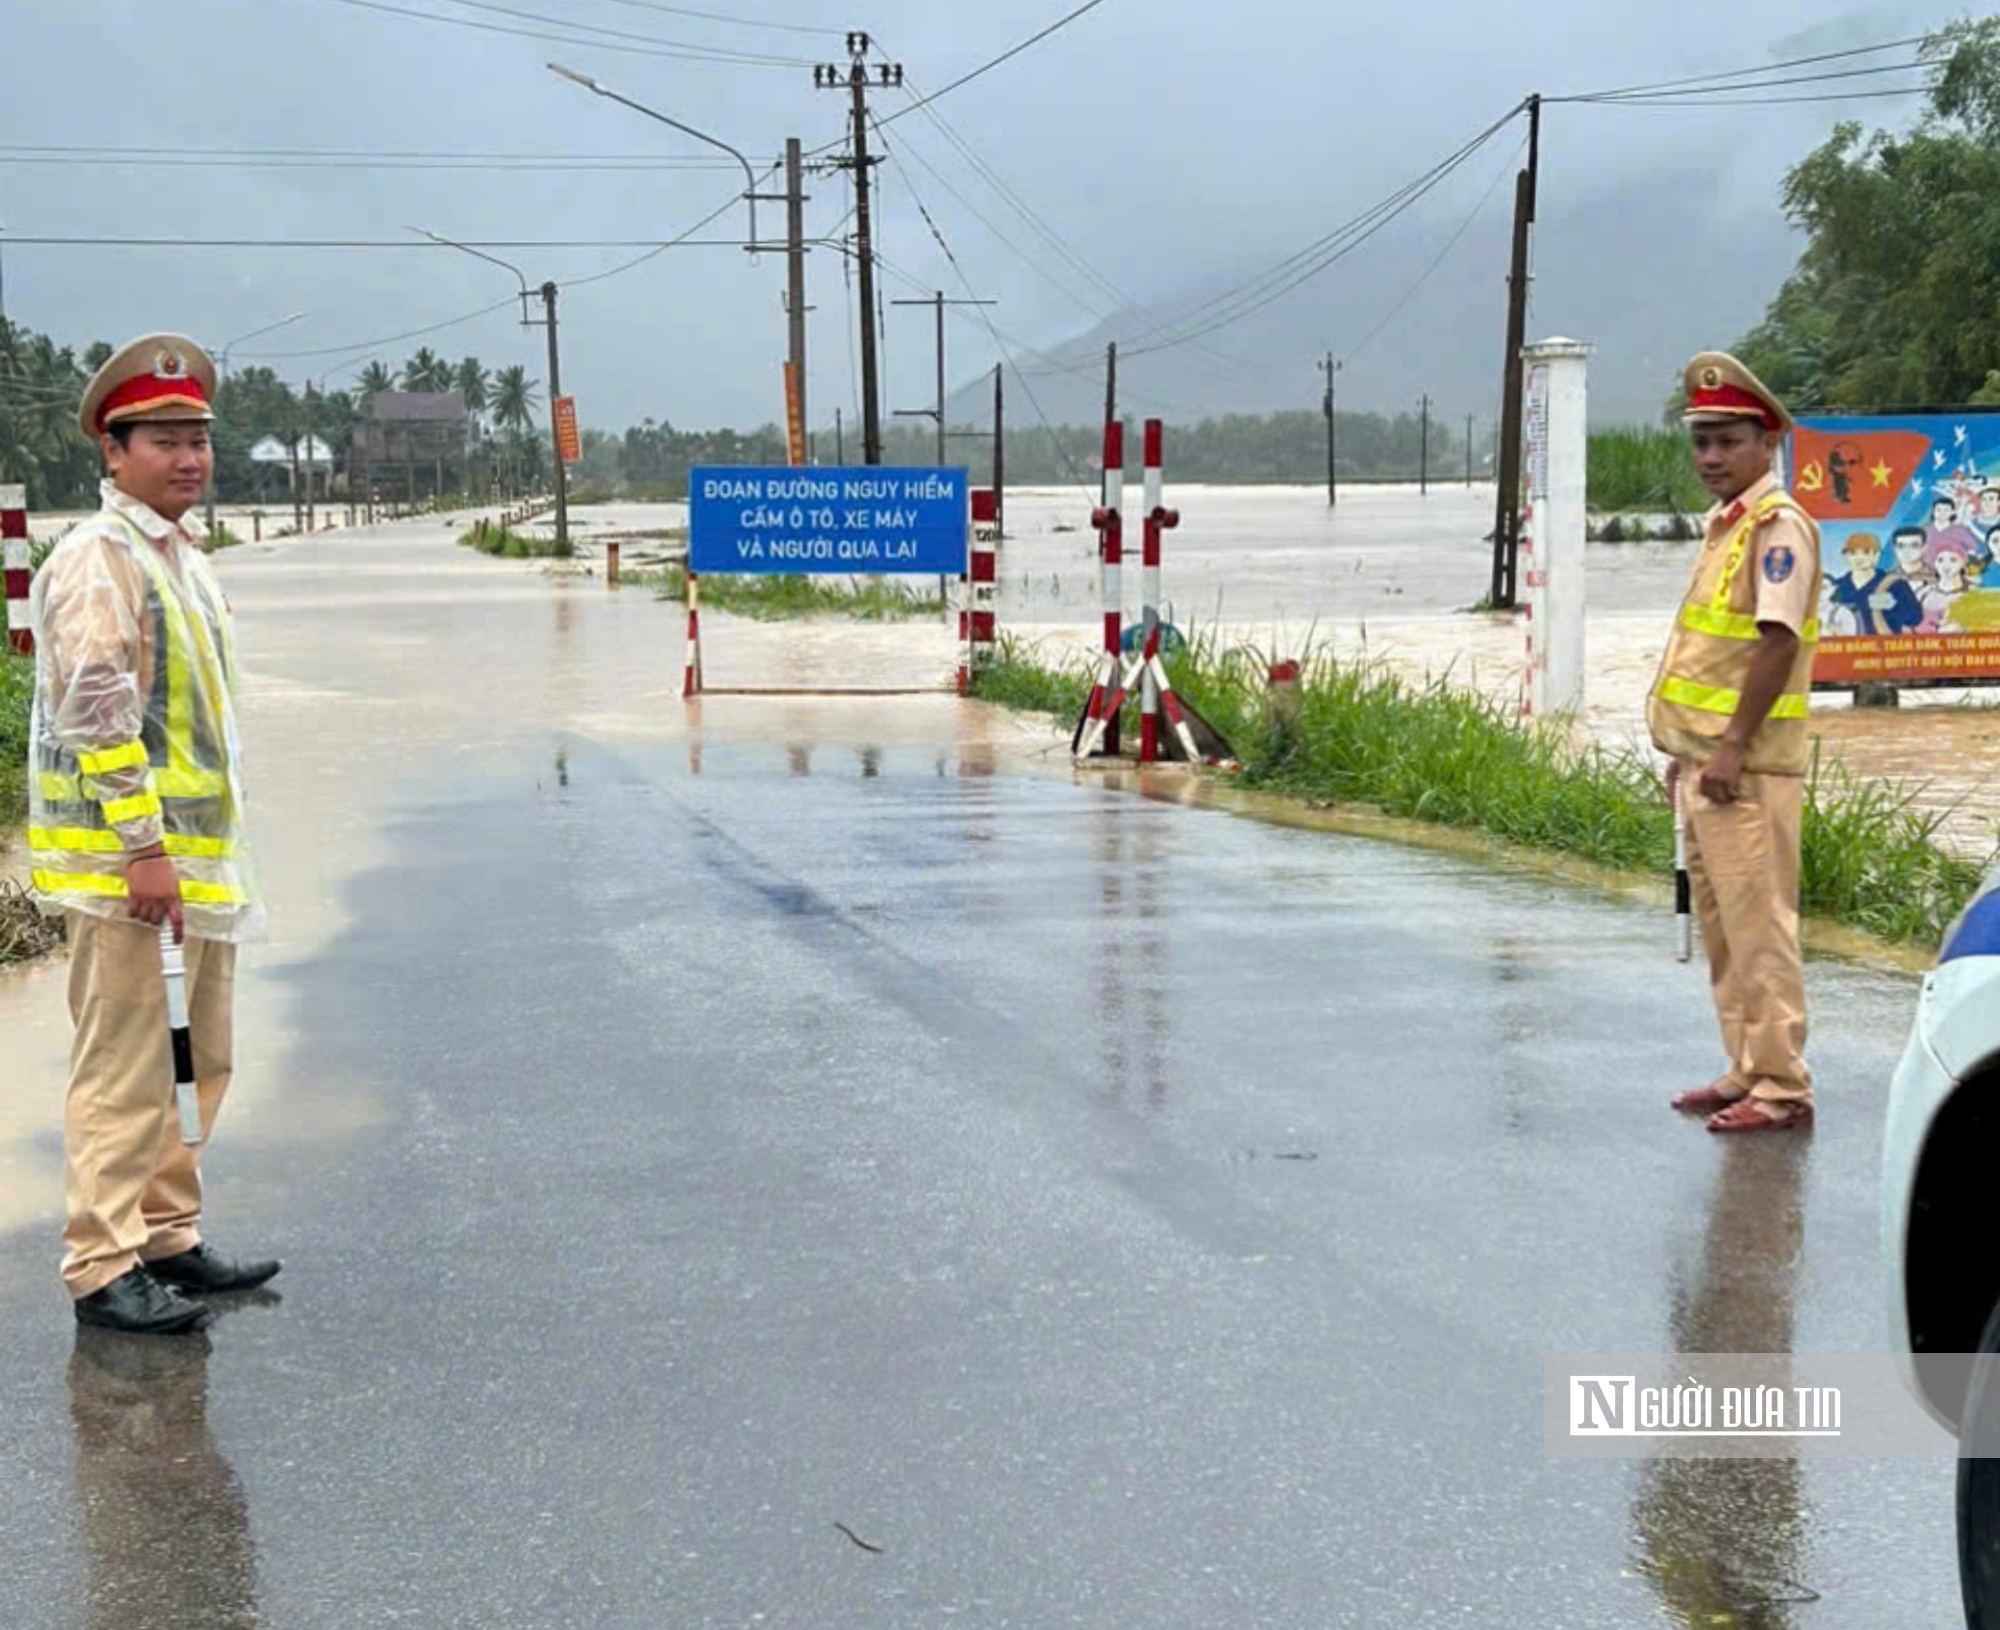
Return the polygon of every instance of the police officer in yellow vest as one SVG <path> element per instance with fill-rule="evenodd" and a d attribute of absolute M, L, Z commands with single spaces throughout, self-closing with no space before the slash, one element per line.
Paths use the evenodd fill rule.
<path fill-rule="evenodd" d="M 1706 1115 L 1709 1131 L 1732 1133 L 1805 1128 L 1813 1117 L 1811 1077 L 1803 1055 L 1807 1031 L 1798 906 L 1803 782 L 1809 751 L 1807 720 L 1821 578 L 1818 527 L 1779 485 L 1772 467 L 1791 420 L 1780 402 L 1740 361 L 1722 352 L 1703 352 L 1686 369 L 1687 414 L 1697 472 L 1717 500 L 1649 702 L 1648 721 L 1654 744 L 1670 757 L 1667 775 L 1686 812 L 1689 866 L 1728 1068 L 1711 1084 L 1679 1094 L 1673 1106 Z"/>
<path fill-rule="evenodd" d="M 69 1000 L 75 1028 L 64 1128 L 67 1200 L 63 1277 L 80 1323 L 142 1333 L 175 1333 L 207 1322 L 200 1294 L 258 1286 L 279 1271 L 276 1261 L 233 1262 L 202 1242 L 199 1149 L 183 1145 L 171 1110 L 174 1078 L 158 932 L 164 922 L 184 945 L 189 1020 L 204 1138 L 230 1082 L 235 947 L 260 935 L 263 917 L 245 830 L 231 613 L 187 520 L 213 473 L 208 431 L 216 370 L 193 341 L 155 333 L 117 351 L 87 386 L 79 423 L 100 445 L 109 470 L 100 511 L 61 540 L 35 579 L 31 602 L 37 665 L 30 751 L 32 881 L 44 912 L 65 916 L 70 947 Z"/>

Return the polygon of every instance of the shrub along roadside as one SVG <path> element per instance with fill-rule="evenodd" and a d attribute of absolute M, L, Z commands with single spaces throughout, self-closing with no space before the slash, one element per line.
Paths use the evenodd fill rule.
<path fill-rule="evenodd" d="M 26 822 L 29 713 L 34 683 L 34 661 L 6 652 L 0 654 L 0 847 L 11 841 Z M 60 923 L 43 917 L 28 897 L 11 880 L 0 880 L 0 966 L 43 954 L 61 941 Z"/>
<path fill-rule="evenodd" d="M 1438 678 L 1419 686 L 1376 665 L 1344 663 L 1323 652 L 1303 664 L 1303 696 L 1295 724 L 1280 730 L 1265 715 L 1265 656 L 1199 636 L 1167 663 L 1176 687 L 1228 737 L 1244 767 L 1240 784 L 1276 793 L 1371 806 L 1392 816 L 1482 831 L 1516 845 L 1576 856 L 1610 868 L 1663 875 L 1672 862 L 1672 821 L 1653 762 L 1639 753 L 1576 745 L 1558 731 L 1527 725 L 1487 698 Z M 1804 912 L 1887 939 L 1935 946 L 1985 874 L 1985 865 L 1938 847 L 1939 816 L 1916 808 L 1909 790 L 1857 776 L 1815 756 L 1807 781 L 1801 891 Z M 1090 658 L 1049 667 L 1036 652 L 1003 638 L 998 660 L 974 679 L 974 694 L 1003 705 L 1074 719 L 1090 688 Z"/>
<path fill-rule="evenodd" d="M 765 620 L 814 615 L 839 615 L 862 621 L 898 621 L 943 615 L 946 602 L 924 586 L 930 579 L 910 581 L 879 577 L 832 577 L 739 575 L 708 575 L 701 578 L 700 601 L 704 608 Z M 685 602 L 687 578 L 683 567 L 673 566 L 661 573 L 623 576 L 658 587 L 662 599 Z"/>
<path fill-rule="evenodd" d="M 470 547 L 499 558 L 511 559 L 550 558 L 566 558 L 573 554 L 573 548 L 561 548 L 552 537 L 540 537 L 518 532 L 497 524 L 476 526 L 461 534 L 458 541 L 461 546 Z"/>

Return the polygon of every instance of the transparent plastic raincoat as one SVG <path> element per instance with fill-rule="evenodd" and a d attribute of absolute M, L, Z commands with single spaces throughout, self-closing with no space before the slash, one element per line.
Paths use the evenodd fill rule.
<path fill-rule="evenodd" d="M 231 617 L 224 597 L 192 534 L 105 482 L 102 511 L 61 541 L 34 579 L 31 602 L 38 672 L 30 735 L 30 839 L 35 893 L 45 912 L 73 910 L 111 919 L 127 916 L 124 854 L 160 842 L 176 870 L 189 934 L 239 944 L 261 936 L 263 913 L 244 822 L 242 757 L 232 695 L 236 679 Z"/>

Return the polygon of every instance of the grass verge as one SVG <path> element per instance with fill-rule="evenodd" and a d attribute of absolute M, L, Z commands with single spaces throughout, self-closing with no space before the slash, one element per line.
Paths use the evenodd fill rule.
<path fill-rule="evenodd" d="M 1686 437 L 1664 429 L 1632 427 L 1597 432 L 1589 435 L 1587 451 L 1587 502 L 1591 508 L 1603 511 L 1669 510 L 1699 515 L 1714 501 L 1695 475 Z"/>
<path fill-rule="evenodd" d="M 21 828 L 27 816 L 27 771 L 30 711 L 34 688 L 34 660 L 11 652 L 0 653 L 0 837 Z"/>
<path fill-rule="evenodd" d="M 1230 740 L 1243 766 L 1242 785 L 1305 800 L 1364 805 L 1400 818 L 1480 831 L 1515 845 L 1569 855 L 1621 871 L 1663 874 L 1672 864 L 1672 821 L 1653 760 L 1637 753 L 1576 744 L 1558 730 L 1526 724 L 1494 702 L 1439 677 L 1419 685 L 1373 664 L 1344 663 L 1323 652 L 1303 663 L 1303 693 L 1295 721 L 1280 724 L 1266 712 L 1265 655 L 1199 634 L 1167 664 L 1176 686 Z M 1915 790 L 1860 777 L 1815 755 L 1807 780 L 1800 892 L 1805 913 L 1888 940 L 1936 946 L 2000 849 L 1984 863 L 1939 847 L 1940 815 L 1917 808 Z M 1037 652 L 1003 637 L 998 660 L 975 678 L 974 694 L 1002 705 L 1074 720 L 1091 687 L 1090 659 L 1048 666 Z M 1137 737 L 1135 704 L 1126 737 Z"/>
<path fill-rule="evenodd" d="M 459 544 L 499 558 L 511 559 L 566 558 L 573 553 L 573 548 L 562 548 L 554 539 L 521 533 L 499 525 L 488 525 L 467 530 L 458 539 Z"/>
<path fill-rule="evenodd" d="M 710 575 L 701 578 L 700 597 L 702 607 L 767 621 L 815 615 L 838 615 L 861 621 L 887 622 L 938 616 L 945 611 L 945 601 L 916 582 L 877 577 L 837 577 Z M 657 586 L 663 599 L 686 601 L 686 575 L 683 567 L 675 566 L 637 579 Z"/>

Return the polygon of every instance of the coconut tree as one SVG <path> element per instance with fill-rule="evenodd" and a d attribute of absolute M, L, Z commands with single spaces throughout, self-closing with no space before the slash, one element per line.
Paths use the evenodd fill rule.
<path fill-rule="evenodd" d="M 405 391 L 434 393 L 452 390 L 454 371 L 451 364 L 427 347 L 422 347 L 405 363 L 402 374 L 402 381 Z"/>
<path fill-rule="evenodd" d="M 495 421 L 510 437 L 508 462 L 510 490 L 514 485 L 515 456 L 522 438 L 534 422 L 541 395 L 538 382 L 529 377 L 524 366 L 517 364 L 501 368 L 494 376 L 488 404 Z"/>
<path fill-rule="evenodd" d="M 485 435 L 484 414 L 490 405 L 491 391 L 491 377 L 489 371 L 476 357 L 467 356 L 459 362 L 454 371 L 454 382 L 468 411 L 473 449 L 478 453 L 483 470 L 486 462 L 484 449 Z"/>
<path fill-rule="evenodd" d="M 384 364 L 377 360 L 368 363 L 356 378 L 356 390 L 364 403 L 376 395 L 393 392 L 396 388 L 395 376 Z"/>

